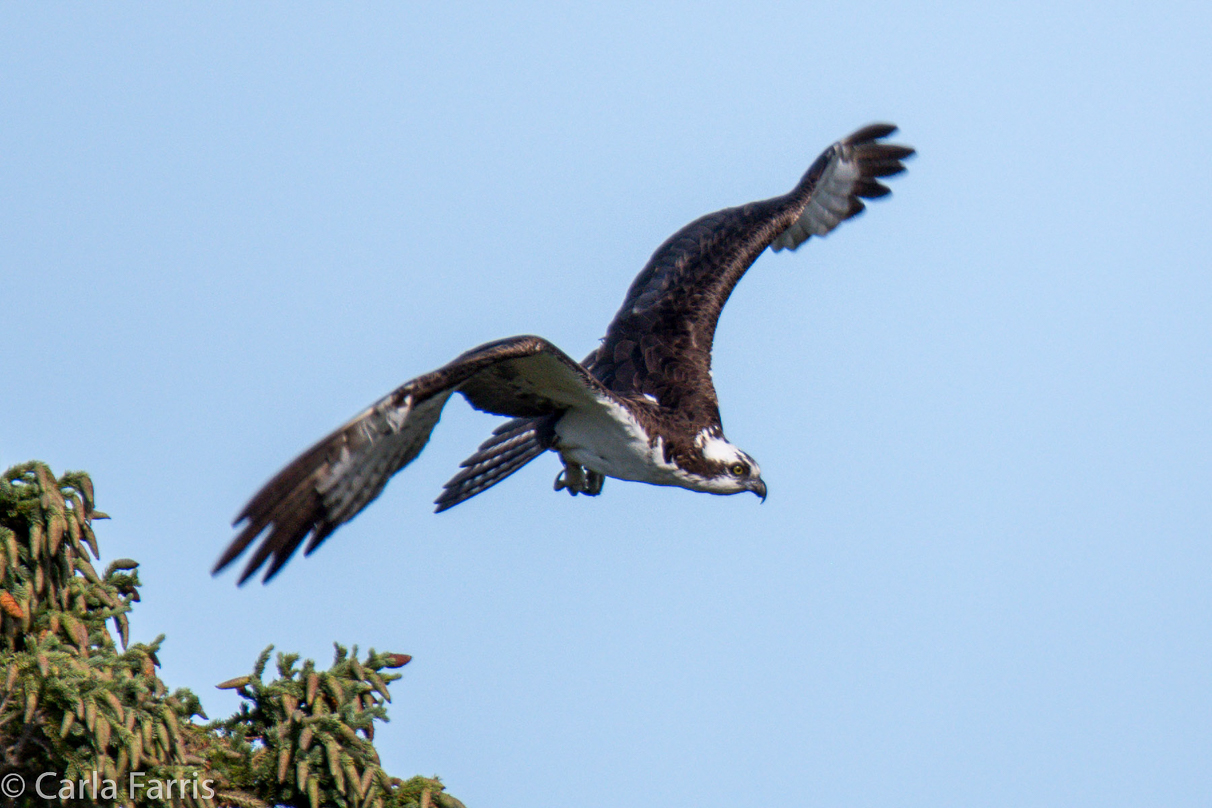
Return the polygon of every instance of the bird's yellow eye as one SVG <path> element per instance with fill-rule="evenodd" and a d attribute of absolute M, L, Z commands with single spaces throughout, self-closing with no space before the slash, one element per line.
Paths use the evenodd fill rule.
<path fill-rule="evenodd" d="M 745 475 L 747 471 L 747 466 L 743 463 L 738 462 L 732 465 L 729 470 L 735 476 L 740 477 Z"/>

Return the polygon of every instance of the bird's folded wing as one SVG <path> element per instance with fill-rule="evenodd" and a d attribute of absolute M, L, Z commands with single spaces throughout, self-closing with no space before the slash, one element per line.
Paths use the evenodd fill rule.
<path fill-rule="evenodd" d="M 459 391 L 478 409 L 507 416 L 540 416 L 576 407 L 600 407 L 611 396 L 577 363 L 545 339 L 525 335 L 490 343 L 469 351 L 438 370 L 407 382 L 303 453 L 265 484 L 236 518 L 235 525 L 245 524 L 215 566 L 215 573 L 226 567 L 265 533 L 241 575 L 241 584 L 269 561 L 265 581 L 274 576 L 310 534 L 308 554 L 339 526 L 350 520 L 382 491 L 390 477 L 413 460 L 424 448 L 448 398 Z"/>

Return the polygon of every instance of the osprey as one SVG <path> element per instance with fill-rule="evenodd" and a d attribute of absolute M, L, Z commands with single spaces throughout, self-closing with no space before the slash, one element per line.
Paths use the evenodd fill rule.
<path fill-rule="evenodd" d="M 436 501 L 438 513 L 483 492 L 548 450 L 558 452 L 564 465 L 554 489 L 593 496 L 601 493 L 605 476 L 722 495 L 751 491 L 765 500 L 766 490 L 757 461 L 725 439 L 710 371 L 713 337 L 721 310 L 741 277 L 764 249 L 796 249 L 812 235 L 823 236 L 864 209 L 862 199 L 886 196 L 890 190 L 877 179 L 901 173 L 914 149 L 880 142 L 897 130 L 890 124 L 874 124 L 861 129 L 825 150 L 788 194 L 706 215 L 681 229 L 660 246 L 633 283 L 599 346 L 580 364 L 542 337 L 518 336 L 480 345 L 434 371 L 407 382 L 295 459 L 262 487 L 235 519 L 246 523 L 214 567 L 217 574 L 265 533 L 240 577 L 241 584 L 269 561 L 264 580 L 272 579 L 307 537 L 306 555 L 378 496 L 391 476 L 419 456 L 451 395 L 459 393 L 476 409 L 511 418 L 467 459 Z"/>

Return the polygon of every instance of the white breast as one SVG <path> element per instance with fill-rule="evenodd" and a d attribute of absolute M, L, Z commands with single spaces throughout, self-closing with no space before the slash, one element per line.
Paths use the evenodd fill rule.
<path fill-rule="evenodd" d="M 565 458 L 586 468 L 614 478 L 663 485 L 685 485 L 686 474 L 673 465 L 664 461 L 662 441 L 650 442 L 649 436 L 627 409 L 610 402 L 598 410 L 569 409 L 556 425 L 557 449 Z"/>

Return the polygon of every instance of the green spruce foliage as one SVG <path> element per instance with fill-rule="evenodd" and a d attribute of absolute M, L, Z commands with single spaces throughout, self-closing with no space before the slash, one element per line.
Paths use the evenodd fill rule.
<path fill-rule="evenodd" d="M 275 679 L 263 681 L 272 648 L 265 649 L 249 674 L 218 685 L 236 691 L 243 700 L 236 715 L 209 723 L 197 696 L 184 688 L 171 692 L 160 677 L 157 653 L 164 639 L 130 645 L 128 616 L 140 596 L 136 561 L 117 559 L 99 573 L 94 565 L 100 555 L 91 522 L 109 517 L 95 509 L 92 483 L 87 474 L 72 471 L 56 479 L 44 463 L 32 462 L 9 468 L 0 479 L 0 748 L 0 786 L 23 782 L 24 793 L 4 792 L 0 802 L 21 806 L 49 804 L 37 794 L 54 794 L 53 804 L 89 806 L 186 806 L 393 808 L 462 808 L 437 779 L 416 777 L 406 781 L 387 775 L 372 744 L 375 721 L 387 721 L 388 687 L 410 656 L 371 651 L 364 657 L 337 644 L 333 665 L 324 671 L 293 654 L 277 654 Z"/>

